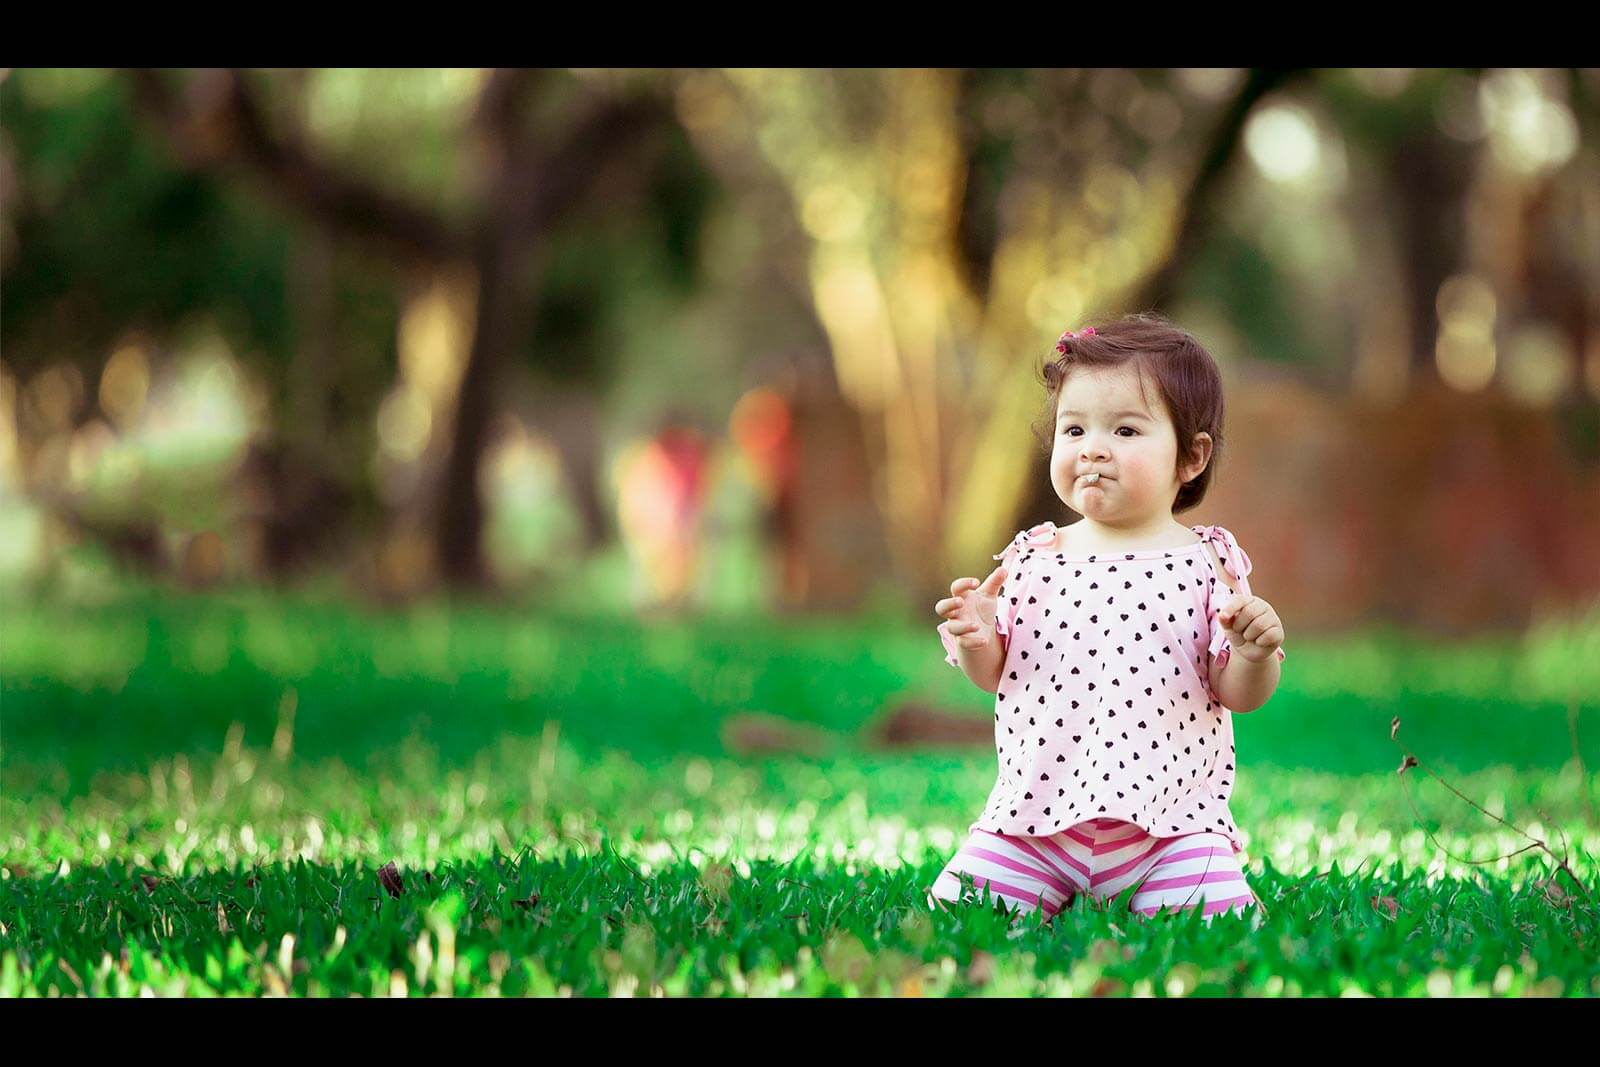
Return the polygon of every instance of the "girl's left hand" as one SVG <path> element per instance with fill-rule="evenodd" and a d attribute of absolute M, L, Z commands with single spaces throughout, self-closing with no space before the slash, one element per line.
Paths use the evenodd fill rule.
<path fill-rule="evenodd" d="M 1234 653 L 1251 662 L 1260 663 L 1275 655 L 1284 640 L 1284 631 L 1277 613 L 1267 601 L 1259 597 L 1234 594 L 1219 610 L 1218 617 L 1223 626 Z"/>

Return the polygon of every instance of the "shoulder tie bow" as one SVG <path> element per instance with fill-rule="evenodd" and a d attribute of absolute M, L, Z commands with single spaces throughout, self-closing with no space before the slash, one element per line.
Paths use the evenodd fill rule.
<path fill-rule="evenodd" d="M 1224 567 L 1236 581 L 1241 580 L 1251 573 L 1253 565 L 1248 556 L 1239 545 L 1231 532 L 1219 525 L 1191 527 L 1205 541 L 1213 542 L 1218 548 Z"/>
<path fill-rule="evenodd" d="M 1057 528 L 1053 522 L 1046 521 L 1027 530 L 1018 533 L 1006 550 L 991 557 L 996 560 L 1002 560 L 1014 550 L 1019 551 L 1028 547 L 1045 548 L 1053 544 L 1057 535 Z"/>

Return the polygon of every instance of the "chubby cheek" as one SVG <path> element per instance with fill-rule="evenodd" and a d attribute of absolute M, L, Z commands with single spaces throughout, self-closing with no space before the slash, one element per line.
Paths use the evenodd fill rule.
<path fill-rule="evenodd" d="M 1119 463 L 1118 470 L 1127 489 L 1141 493 L 1153 492 L 1157 487 L 1158 481 L 1156 477 L 1153 457 L 1140 454 L 1126 454 Z"/>
<path fill-rule="evenodd" d="M 1070 505 L 1074 488 L 1075 461 L 1071 451 L 1058 445 L 1052 453 L 1051 466 L 1051 476 L 1052 484 L 1059 498 Z"/>

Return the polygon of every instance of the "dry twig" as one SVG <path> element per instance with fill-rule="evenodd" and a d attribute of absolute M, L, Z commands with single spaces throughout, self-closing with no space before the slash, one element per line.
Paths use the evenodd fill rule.
<path fill-rule="evenodd" d="M 1589 888 L 1577 876 L 1563 857 L 1556 854 L 1545 841 L 1535 837 L 1489 811 L 1467 797 L 1421 763 L 1397 738 L 1401 718 L 1395 716 L 1391 723 L 1391 738 L 1405 753 L 1397 774 L 1401 776 L 1411 767 L 1416 766 L 1474 808 L 1529 840 L 1531 844 L 1505 855 L 1481 860 L 1474 860 L 1458 857 L 1443 847 L 1428 829 L 1416 808 L 1408 789 L 1402 784 L 1407 801 L 1426 837 L 1447 856 L 1459 862 L 1470 865 L 1480 865 L 1510 858 L 1535 848 L 1543 849 L 1569 877 L 1588 900 L 1593 901 L 1593 896 Z"/>

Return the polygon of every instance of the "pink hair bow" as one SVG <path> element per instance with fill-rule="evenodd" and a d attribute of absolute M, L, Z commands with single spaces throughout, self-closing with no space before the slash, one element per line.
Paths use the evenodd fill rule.
<path fill-rule="evenodd" d="M 1062 334 L 1056 343 L 1055 348 L 1058 354 L 1066 354 L 1068 341 L 1074 339 L 1096 335 L 1096 329 L 1092 326 L 1078 332 L 1068 330 Z"/>

